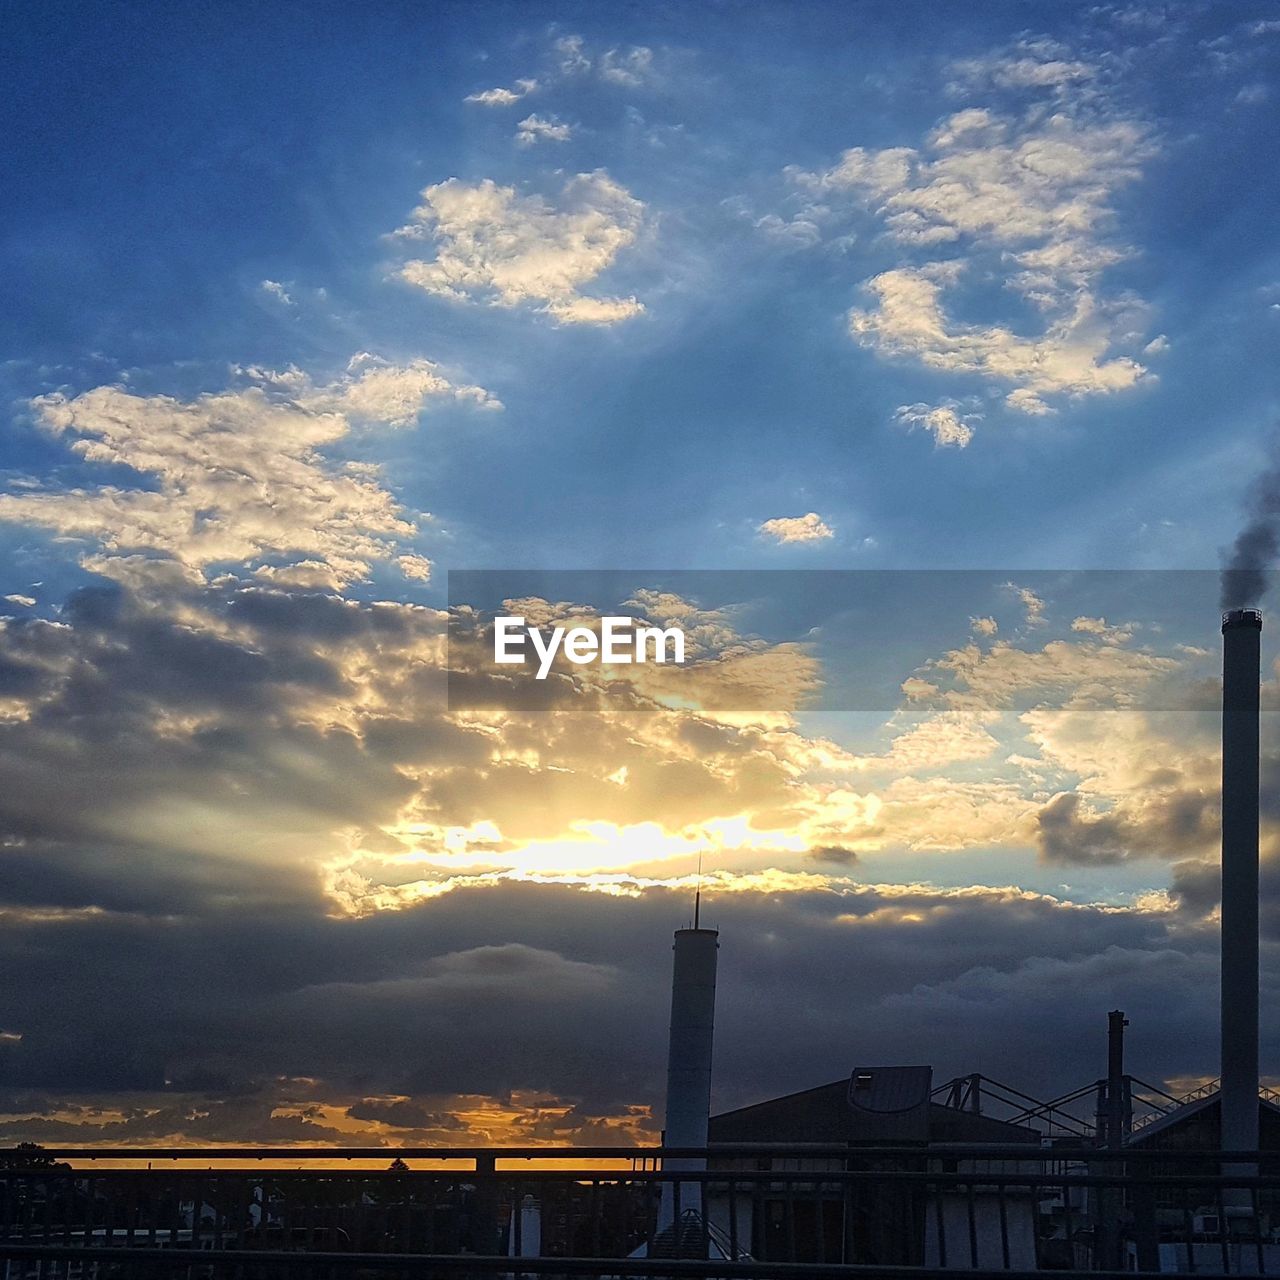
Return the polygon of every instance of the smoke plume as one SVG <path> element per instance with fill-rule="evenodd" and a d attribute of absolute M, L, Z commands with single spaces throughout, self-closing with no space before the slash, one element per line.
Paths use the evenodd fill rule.
<path fill-rule="evenodd" d="M 1221 606 L 1224 610 L 1257 605 L 1266 589 L 1268 569 L 1280 552 L 1280 461 L 1264 472 L 1255 485 L 1251 507 L 1251 519 L 1238 535 L 1221 576 Z"/>

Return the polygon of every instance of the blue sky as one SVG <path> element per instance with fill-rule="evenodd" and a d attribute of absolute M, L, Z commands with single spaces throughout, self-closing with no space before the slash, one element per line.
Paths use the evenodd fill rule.
<path fill-rule="evenodd" d="M 1237 504 L 1268 433 L 1276 393 L 1268 365 L 1280 316 L 1268 291 L 1280 277 L 1271 229 L 1276 108 L 1268 77 L 1276 33 L 1250 34 L 1272 6 L 1172 10 L 1161 21 L 1077 6 L 931 7 L 927 21 L 881 6 L 724 6 L 672 9 L 553 6 L 324 9 L 304 22 L 287 8 L 268 15 L 228 6 L 199 15 L 133 7 L 29 11 L 10 92 L 28 124 L 14 134 L 4 263 L 17 303 L 6 311 L 7 384 L 14 397 L 130 376 L 156 393 L 221 389 L 232 363 L 332 374 L 357 350 L 446 362 L 508 405 L 502 424 L 445 423 L 374 447 L 392 466 L 397 493 L 440 517 L 432 558 L 456 564 L 869 565 L 1026 565 L 1211 567 L 1234 531 Z M 1167 335 L 1144 386 L 1052 399 L 1053 415 L 1009 413 L 998 398 L 1009 382 L 937 369 L 851 341 L 845 317 L 873 275 L 931 254 L 887 237 L 871 197 L 843 192 L 820 243 L 795 248 L 755 224 L 796 217 L 805 195 L 784 171 L 827 172 L 848 148 L 920 147 L 942 118 L 974 105 L 1012 117 L 1037 106 L 1132 124 L 1147 140 L 1134 174 L 1105 193 L 1094 239 L 1126 251 L 1093 285 L 1102 304 L 1131 294 L 1142 343 Z M 565 176 L 603 169 L 644 205 L 644 230 L 584 292 L 639 296 L 645 313 L 619 325 L 558 326 L 526 307 L 496 308 L 426 295 L 394 279 L 396 230 L 431 183 L 486 180 L 554 198 Z M 953 320 L 1044 327 L 978 237 L 960 236 L 942 255 L 974 264 L 945 301 Z M 960 62 L 1029 56 L 1023 46 L 1050 40 L 1034 58 L 1089 67 L 1053 91 L 956 83 Z M 893 421 L 899 405 L 972 399 L 981 421 L 968 448 L 942 448 Z M 580 34 L 585 58 L 653 51 L 632 85 L 560 68 L 556 41 Z M 779 556 L 754 533 L 761 520 L 818 510 L 837 536 Z M 569 123 L 569 139 L 517 145 L 516 122 L 533 115 Z M 534 77 L 540 88 L 511 106 L 481 106 L 466 97 Z M 11 465 L 51 466 L 60 452 L 19 434 Z M 56 46 L 62 71 L 57 92 L 37 91 L 41 50 Z M 293 304 L 261 292 L 262 280 L 281 282 Z"/>
<path fill-rule="evenodd" d="M 193 1135 L 165 1091 L 218 1099 L 204 1136 L 405 1137 L 382 1113 L 407 1098 L 427 1117 L 415 1134 L 642 1136 L 651 1120 L 662 1049 L 619 1020 L 625 989 L 660 1007 L 667 942 L 703 856 L 731 961 L 723 1034 L 741 1066 L 716 1084 L 726 1105 L 842 1071 L 850 1054 L 963 1069 L 1011 1016 L 1027 1022 L 1007 1073 L 1046 1090 L 1098 1074 L 1086 1052 L 1046 1056 L 1034 1010 L 1046 974 L 1083 994 L 1054 1014 L 1075 1038 L 1115 1002 L 1155 1023 L 1179 983 L 1184 1011 L 1148 1041 L 1151 1079 L 1213 1075 L 1217 620 L 1212 581 L 1276 449 L 1280 258 L 1275 239 L 1280 11 L 1274 4 L 487 4 L 270 6 L 20 5 L 7 24 L 0 385 L 7 411 L 0 448 L 0 785 L 13 958 L 33 975 L 0 1003 L 1 1124 L 15 1135 L 55 1137 L 86 1123 L 112 1135 Z M 498 708 L 485 673 L 464 665 L 478 702 L 463 711 L 444 700 L 443 611 L 450 571 L 616 569 L 652 619 L 684 620 L 696 635 L 706 704 L 672 707 L 653 685 L 553 681 L 542 703 Z M 51 947 L 99 985 L 153 983 L 157 1019 L 207 982 L 209 1022 L 95 1057 L 93 1016 L 60 1022 L 35 977 Z M 992 570 L 980 580 L 936 576 L 910 640 L 872 633 L 813 577 L 690 588 L 684 570 Z M 386 1062 L 354 1050 L 371 1010 L 422 1015 Z M 1264 877 L 1280 865 L 1280 752 L 1266 741 Z M 572 1035 L 590 1022 L 614 1029 L 608 1087 L 582 1066 Z M 462 998 L 488 1010 L 448 1060 L 430 1047 Z M 777 1048 L 752 1048 L 752 1001 L 788 1006 Z M 835 952 L 861 986 L 856 1019 L 822 983 Z M 514 1006 L 537 1052 L 494 1052 Z M 870 668 L 886 690 L 869 709 L 840 698 Z M 812 1060 L 803 1049 L 838 1014 L 851 1028 Z M 1199 571 L 1151 578 L 1055 575 L 1069 569 Z M 248 965 L 273 977 L 246 1006 L 234 970 Z M 1264 698 L 1280 706 L 1268 628 Z M 929 1039 L 961 1007 L 966 1029 Z"/>

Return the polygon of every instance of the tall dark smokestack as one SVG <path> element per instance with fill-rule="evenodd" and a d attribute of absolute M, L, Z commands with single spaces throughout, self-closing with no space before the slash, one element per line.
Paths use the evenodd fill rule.
<path fill-rule="evenodd" d="M 1106 1146 L 1113 1148 L 1121 1148 L 1128 1131 L 1129 1109 L 1124 1068 L 1124 1028 L 1129 1025 L 1122 1010 L 1113 1010 L 1108 1015 L 1108 1059 L 1106 1125 Z"/>
<path fill-rule="evenodd" d="M 1223 1150 L 1252 1151 L 1258 1148 L 1259 938 L 1259 722 L 1261 612 L 1253 609 L 1234 609 L 1223 615 L 1223 694 L 1221 916 L 1221 1113 Z"/>

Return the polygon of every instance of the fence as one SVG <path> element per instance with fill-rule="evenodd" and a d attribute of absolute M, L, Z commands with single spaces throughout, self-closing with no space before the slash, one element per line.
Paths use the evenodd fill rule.
<path fill-rule="evenodd" d="M 1101 1274 L 1141 1271 L 1204 1276 L 1280 1274 L 1280 1161 L 1262 1153 L 1140 1152 L 1025 1145 L 1006 1147 L 718 1146 L 698 1151 L 645 1148 L 82 1149 L 0 1151 L 0 1280 L 105 1280 L 134 1276 L 253 1280 L 281 1277 L 432 1276 L 452 1280 L 546 1276 L 692 1276 L 752 1280 L 900 1275 L 920 1280 L 959 1271 L 1008 1277 L 1048 1271 Z M 393 1168 L 354 1167 L 396 1156 Z"/>

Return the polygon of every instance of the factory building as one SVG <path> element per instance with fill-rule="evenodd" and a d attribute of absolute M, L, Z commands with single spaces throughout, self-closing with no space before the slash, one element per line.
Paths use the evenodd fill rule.
<path fill-rule="evenodd" d="M 751 1256 L 764 1260 L 943 1266 L 939 1236 L 956 1240 L 967 1234 L 973 1213 L 979 1267 L 1036 1267 L 1036 1207 L 1028 1193 L 995 1195 L 968 1186 L 951 1194 L 935 1185 L 864 1181 L 853 1185 L 822 1180 L 823 1172 L 913 1168 L 925 1173 L 974 1173 L 976 1161 L 947 1158 L 945 1145 L 1005 1147 L 1024 1144 L 1037 1155 L 1041 1134 L 1031 1128 L 932 1101 L 932 1069 L 928 1066 L 885 1066 L 854 1069 L 848 1078 L 710 1117 L 709 1136 L 711 1144 L 816 1144 L 848 1146 L 849 1155 L 775 1160 L 718 1154 L 709 1167 L 730 1175 L 736 1170 L 813 1171 L 814 1182 L 766 1184 L 708 1195 L 708 1217 L 715 1226 L 728 1227 L 730 1193 L 737 1198 L 732 1210 L 739 1237 L 751 1240 Z M 919 1162 L 860 1153 L 858 1148 L 920 1150 Z M 1004 1158 L 984 1161 L 984 1173 L 1034 1167 Z M 1009 1263 L 1003 1263 L 1005 1243 L 1010 1249 Z M 960 1264 L 953 1248 L 951 1265 Z"/>
<path fill-rule="evenodd" d="M 689 1223 L 711 1252 L 718 1237 L 750 1242 L 751 1256 L 763 1260 L 1026 1269 L 1088 1265 L 1085 1252 L 1149 1270 L 1197 1269 L 1195 1234 L 1209 1220 L 1163 1222 L 1159 1207 L 1120 1205 L 1131 1226 L 1124 1227 L 1112 1192 L 1098 1192 L 1076 1206 L 1065 1192 L 1057 1205 L 1027 1191 L 1020 1200 L 994 1184 L 989 1192 L 969 1177 L 962 1197 L 950 1193 L 944 1180 L 829 1181 L 821 1175 L 844 1171 L 915 1168 L 925 1174 L 1017 1173 L 1042 1158 L 1046 1135 L 1030 1121 L 1053 1116 L 1054 1102 L 1007 1120 L 982 1114 L 979 1079 L 973 1076 L 972 1107 L 937 1102 L 928 1065 L 855 1068 L 850 1077 L 709 1116 L 717 937 L 696 926 L 676 933 L 665 1146 L 719 1146 L 709 1165 L 684 1157 L 665 1166 L 726 1174 L 725 1179 L 679 1187 L 674 1210 L 667 1191 L 662 1220 L 674 1242 Z M 1142 1127 L 1133 1125 L 1133 1078 L 1123 1073 L 1123 1012 L 1110 1013 L 1107 1076 L 1067 1097 L 1076 1101 L 1096 1091 L 1097 1115 L 1071 1142 L 1086 1172 L 1091 1164 L 1081 1147 L 1151 1153 L 1178 1148 L 1238 1153 L 1280 1149 L 1280 1106 L 1258 1095 L 1258 892 L 1260 612 L 1235 608 L 1223 616 L 1221 1083 L 1217 1091 L 1187 1102 L 1171 1099 Z M 732 1144 L 826 1145 L 844 1150 L 789 1157 L 785 1171 L 760 1153 L 732 1154 Z M 1240 1190 L 1229 1194 L 1215 1220 L 1222 1244 L 1232 1215 L 1249 1216 L 1257 1240 L 1264 1205 L 1246 1205 Z M 768 1173 L 814 1173 L 812 1181 L 754 1179 L 735 1183 L 734 1172 Z M 951 1230 L 968 1233 L 970 1246 L 963 1261 L 948 1257 L 945 1241 Z M 1229 1177 L 1274 1171 L 1255 1163 L 1224 1163 Z M 947 1145 L 968 1148 L 965 1157 L 948 1157 Z M 1025 1163 L 1008 1150 L 1021 1144 L 1029 1150 Z M 989 1161 L 972 1149 L 991 1146 Z M 918 1166 L 903 1156 L 918 1150 Z"/>

